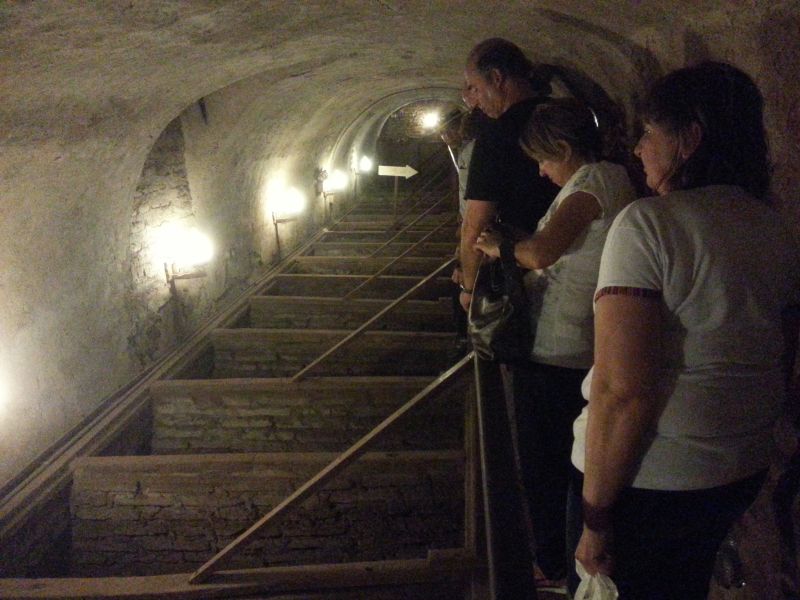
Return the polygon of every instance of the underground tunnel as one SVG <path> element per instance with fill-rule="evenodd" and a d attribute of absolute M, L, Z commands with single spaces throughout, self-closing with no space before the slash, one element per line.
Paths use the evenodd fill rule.
<path fill-rule="evenodd" d="M 648 85 L 671 69 L 709 59 L 732 62 L 752 76 L 764 94 L 774 196 L 785 221 L 800 235 L 800 99 L 800 7 L 793 1 L 700 0 L 689 4 L 665 0 L 463 2 L 376 0 L 285 2 L 111 0 L 93 3 L 45 1 L 0 2 L 0 196 L 2 203 L 0 262 L 0 572 L 0 597 L 60 597 L 57 582 L 36 596 L 25 580 L 188 575 L 452 365 L 447 325 L 450 306 L 448 279 L 435 272 L 455 250 L 455 201 L 436 205 L 452 191 L 451 159 L 437 127 L 424 128 L 422 118 L 461 109 L 465 59 L 476 42 L 495 35 L 512 40 L 535 62 L 554 66 L 557 94 L 585 93 L 622 132 L 630 152 L 638 132 L 637 108 Z M 460 368 L 435 403 L 427 403 L 347 471 L 293 515 L 281 533 L 262 538 L 234 566 L 247 569 L 272 551 L 280 566 L 365 560 L 436 562 L 455 578 L 454 559 L 424 552 L 464 545 L 465 526 L 465 399 L 471 392 Z M 761 503 L 738 539 L 757 595 L 716 587 L 714 598 L 779 598 L 780 545 L 769 507 Z M 331 357 L 315 376 L 291 383 L 293 376 L 342 338 L 427 276 L 427 288 L 353 343 L 353 364 Z M 455 597 L 449 584 L 421 583 L 392 598 Z M 379 175 L 380 166 L 406 167 L 419 171 L 412 177 Z M 385 496 L 392 468 L 403 502 Z M 367 508 L 340 514 L 357 496 L 368 500 Z M 226 474 L 240 481 L 236 492 L 225 489 Z M 378 504 L 403 523 L 383 520 Z M 259 598 L 257 586 L 235 593 Z M 379 380 L 364 393 L 366 378 Z"/>

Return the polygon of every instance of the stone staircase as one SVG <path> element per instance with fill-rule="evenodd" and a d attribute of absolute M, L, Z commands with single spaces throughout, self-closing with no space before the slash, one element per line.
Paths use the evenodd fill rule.
<path fill-rule="evenodd" d="M 209 348 L 177 378 L 157 381 L 150 388 L 152 424 L 149 456 L 87 456 L 74 461 L 70 501 L 71 535 L 70 577 L 78 578 L 62 584 L 63 597 L 115 597 L 118 576 L 145 590 L 161 584 L 164 593 L 181 583 L 176 574 L 194 572 L 262 516 L 270 511 L 451 366 L 455 344 L 448 269 L 443 270 L 410 299 L 318 365 L 301 380 L 292 381 L 294 375 L 392 301 L 441 267 L 454 254 L 454 226 L 442 226 L 453 214 L 444 210 L 422 218 L 385 245 L 413 216 L 402 217 L 399 226 L 380 202 L 365 202 L 287 262 L 251 298 L 245 315 L 211 332 Z M 399 420 L 363 455 L 254 537 L 226 563 L 224 569 L 275 568 L 275 583 L 233 587 L 219 597 L 274 597 L 280 591 L 287 598 L 360 598 L 403 599 L 464 598 L 465 496 L 464 406 L 471 392 L 472 373 L 465 368 L 438 393 Z M 335 590 L 327 590 L 338 575 L 336 564 L 362 572 L 365 585 L 374 586 L 377 572 L 389 584 L 352 591 L 352 574 Z M 74 590 L 77 581 L 109 581 L 105 596 L 91 583 L 85 596 Z M 191 594 L 185 590 L 175 597 L 202 597 L 202 584 Z M 315 590 L 315 581 L 329 582 Z"/>

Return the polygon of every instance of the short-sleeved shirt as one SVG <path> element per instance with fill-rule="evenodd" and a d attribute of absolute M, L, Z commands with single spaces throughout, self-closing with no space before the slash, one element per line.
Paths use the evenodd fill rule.
<path fill-rule="evenodd" d="M 534 231 L 539 220 L 544 214 L 558 191 L 557 187 L 539 175 L 537 163 L 525 154 L 519 144 L 519 139 L 532 112 L 542 100 L 536 99 L 527 99 L 511 106 L 497 119 L 490 122 L 477 139 L 471 157 L 466 194 L 468 200 L 496 202 L 499 221 L 530 233 Z"/>
<path fill-rule="evenodd" d="M 601 209 L 600 215 L 578 236 L 557 261 L 547 268 L 530 271 L 524 278 L 530 302 L 532 323 L 535 333 L 534 344 L 530 358 L 535 362 L 576 369 L 587 369 L 592 366 L 594 337 L 593 300 L 604 242 L 610 227 L 619 211 L 635 199 L 635 192 L 624 166 L 605 161 L 584 164 L 570 177 L 538 225 L 537 231 L 542 231 L 566 198 L 577 192 L 587 193 L 595 197 Z"/>
<path fill-rule="evenodd" d="M 456 163 L 459 187 L 459 212 L 462 219 L 465 215 L 467 198 L 466 193 L 470 162 L 475 143 L 475 139 L 471 139 L 462 145 L 458 152 Z"/>
<path fill-rule="evenodd" d="M 723 485 L 754 474 L 768 465 L 774 424 L 784 400 L 782 311 L 800 301 L 800 252 L 796 241 L 777 213 L 733 186 L 710 186 L 636 201 L 621 212 L 608 235 L 602 258 L 596 299 L 607 293 L 628 293 L 655 298 L 662 306 L 662 338 L 656 402 L 664 405 L 632 486 L 665 490 L 703 489 Z M 572 461 L 582 471 L 584 466 L 586 411 L 575 422 Z M 583 388 L 587 397 L 591 372 Z"/>

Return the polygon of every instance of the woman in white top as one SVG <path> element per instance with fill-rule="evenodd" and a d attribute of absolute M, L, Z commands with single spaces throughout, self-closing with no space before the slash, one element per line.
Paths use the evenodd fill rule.
<path fill-rule="evenodd" d="M 673 72 L 658 81 L 645 99 L 644 133 L 635 150 L 644 165 L 648 184 L 659 196 L 638 200 L 620 213 L 607 237 L 595 300 L 595 363 L 584 387 L 589 406 L 576 422 L 573 462 L 577 468 L 574 500 L 577 510 L 577 557 L 589 573 L 609 573 L 618 585 L 621 599 L 705 599 L 717 548 L 730 526 L 754 499 L 768 466 L 774 422 L 784 402 L 787 365 L 792 364 L 798 329 L 787 320 L 787 310 L 800 300 L 800 252 L 786 225 L 768 203 L 769 170 L 760 91 L 746 74 L 724 63 L 706 63 Z"/>
<path fill-rule="evenodd" d="M 636 197 L 624 166 L 602 160 L 602 139 L 595 114 L 588 106 L 572 98 L 551 100 L 539 106 L 532 115 L 521 140 L 522 147 L 539 165 L 540 173 L 562 188 L 531 237 L 517 242 L 504 241 L 493 231 L 483 232 L 475 247 L 494 258 L 502 251 L 513 254 L 518 264 L 531 270 L 524 280 L 531 304 L 531 316 L 535 339 L 529 362 L 512 366 L 520 456 L 537 546 L 536 564 L 547 579 L 562 579 L 566 573 L 565 511 L 570 469 L 569 457 L 572 441 L 572 423 L 585 403 L 580 392 L 580 384 L 593 360 L 593 325 L 592 302 L 603 245 L 609 228 L 618 212 Z"/>

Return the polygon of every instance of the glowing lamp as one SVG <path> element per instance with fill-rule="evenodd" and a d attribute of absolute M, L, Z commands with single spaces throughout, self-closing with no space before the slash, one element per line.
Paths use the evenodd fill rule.
<path fill-rule="evenodd" d="M 421 124 L 423 128 L 428 129 L 433 129 L 439 126 L 441 119 L 439 112 L 435 111 L 431 111 L 422 115 L 421 120 Z"/>
<path fill-rule="evenodd" d="M 359 172 L 364 173 L 370 172 L 373 167 L 373 160 L 366 156 L 362 156 L 359 162 Z"/>
<path fill-rule="evenodd" d="M 304 195 L 301 191 L 294 187 L 289 187 L 284 189 L 276 195 L 273 205 L 274 209 L 272 213 L 284 215 L 294 215 L 298 214 L 304 210 L 306 204 L 306 200 Z"/>
<path fill-rule="evenodd" d="M 333 170 L 323 184 L 323 191 L 326 193 L 334 193 L 346 189 L 349 182 L 348 176 L 342 170 Z"/>
<path fill-rule="evenodd" d="M 213 245 L 209 237 L 195 228 L 189 228 L 177 223 L 173 222 L 164 224 L 154 232 L 153 251 L 159 262 L 170 264 L 180 269 L 205 264 L 213 258 L 214 250 Z"/>

